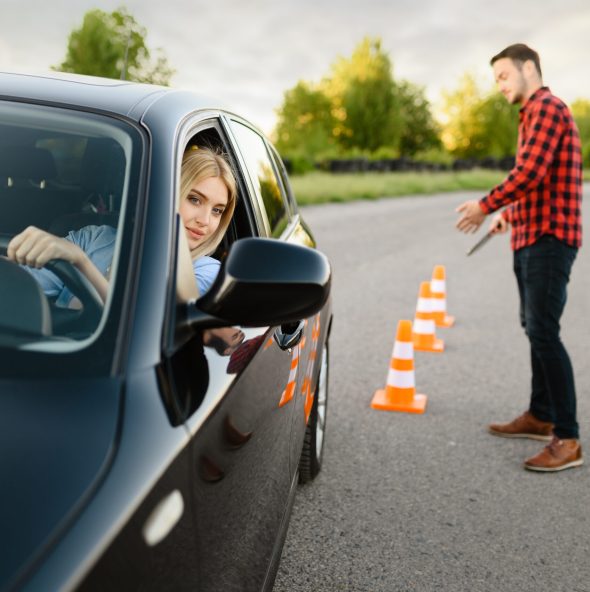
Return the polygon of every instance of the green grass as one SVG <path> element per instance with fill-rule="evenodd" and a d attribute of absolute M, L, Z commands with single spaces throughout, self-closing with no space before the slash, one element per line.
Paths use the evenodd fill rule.
<path fill-rule="evenodd" d="M 428 172 L 332 174 L 316 171 L 300 176 L 291 176 L 291 183 L 299 204 L 304 205 L 331 202 L 346 202 L 356 200 L 422 194 L 427 194 L 463 190 L 479 190 L 485 192 L 504 179 L 506 172 L 478 169 L 473 171 L 457 172 Z M 590 170 L 584 170 L 584 179 L 590 182 Z"/>

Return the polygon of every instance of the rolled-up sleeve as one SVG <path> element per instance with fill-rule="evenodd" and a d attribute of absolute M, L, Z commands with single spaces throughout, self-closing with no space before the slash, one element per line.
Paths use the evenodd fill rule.
<path fill-rule="evenodd" d="M 218 274 L 220 267 L 220 262 L 212 257 L 204 256 L 193 261 L 193 269 L 197 283 L 200 295 L 202 295 L 209 290 Z"/>

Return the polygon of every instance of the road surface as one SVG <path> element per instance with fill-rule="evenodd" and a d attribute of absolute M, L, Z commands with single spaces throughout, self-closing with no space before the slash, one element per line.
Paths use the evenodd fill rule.
<path fill-rule="evenodd" d="M 471 257 L 464 253 L 482 234 L 464 236 L 454 229 L 456 205 L 479 194 L 463 193 L 306 207 L 301 212 L 333 265 L 334 326 L 331 341 L 331 368 L 328 428 L 323 471 L 314 483 L 299 488 L 274 592 L 515 591 L 590 592 L 590 253 L 583 247 L 574 266 L 567 305 L 562 322 L 562 336 L 572 358 L 576 378 L 581 439 L 588 465 L 558 474 L 533 474 L 522 469 L 522 460 L 540 450 L 541 442 L 501 439 L 485 433 L 488 422 L 509 420 L 527 408 L 529 389 L 529 345 L 518 323 L 518 300 L 508 236 L 496 237 Z M 397 321 L 414 317 L 419 283 L 429 279 L 435 264 L 446 265 L 448 312 L 458 317 L 455 328 L 436 330 L 447 346 L 444 354 L 414 353 L 417 391 L 428 395 L 427 412 L 421 416 L 375 411 L 369 405 L 375 390 L 384 387 Z M 590 185 L 585 186 L 586 198 L 590 197 Z"/>

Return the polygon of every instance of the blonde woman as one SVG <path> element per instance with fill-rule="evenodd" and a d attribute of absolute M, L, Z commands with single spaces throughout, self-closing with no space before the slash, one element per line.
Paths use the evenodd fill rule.
<path fill-rule="evenodd" d="M 207 291 L 216 277 L 220 263 L 210 256 L 221 242 L 235 208 L 236 194 L 236 182 L 228 162 L 222 155 L 208 148 L 191 147 L 183 156 L 178 210 L 192 258 L 193 269 L 200 295 Z M 79 269 L 95 287 L 104 303 L 108 292 L 108 273 L 112 260 L 116 235 L 115 229 L 109 226 L 88 226 L 76 231 L 71 231 L 64 239 L 31 226 L 13 238 L 8 245 L 7 254 L 10 259 L 27 267 L 39 282 L 47 295 L 56 298 L 56 305 L 65 307 L 76 306 L 74 296 L 56 276 L 46 269 L 41 269 L 51 259 L 64 259 Z"/>

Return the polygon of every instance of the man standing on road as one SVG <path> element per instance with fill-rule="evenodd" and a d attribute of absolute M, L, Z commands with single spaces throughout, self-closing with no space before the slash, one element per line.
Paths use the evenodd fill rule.
<path fill-rule="evenodd" d="M 583 461 L 576 415 L 576 398 L 573 371 L 569 356 L 560 339 L 560 320 L 566 301 L 566 289 L 572 265 L 582 241 L 581 212 L 582 188 L 582 161 L 579 135 L 568 107 L 543 86 L 539 55 L 525 44 L 516 44 L 508 47 L 492 58 L 491 63 L 498 88 L 510 103 L 521 105 L 516 164 L 505 180 L 483 198 L 463 203 L 455 210 L 461 214 L 456 227 L 465 233 L 477 230 L 488 214 L 508 206 L 493 217 L 490 227 L 492 233 L 503 233 L 512 224 L 511 246 L 514 252 L 514 268 L 520 296 L 520 318 L 531 345 L 532 389 L 529 409 L 509 423 L 489 425 L 489 431 L 496 436 L 528 438 L 550 442 L 541 452 L 525 461 L 525 468 L 537 471 L 557 471 L 582 465 Z"/>

